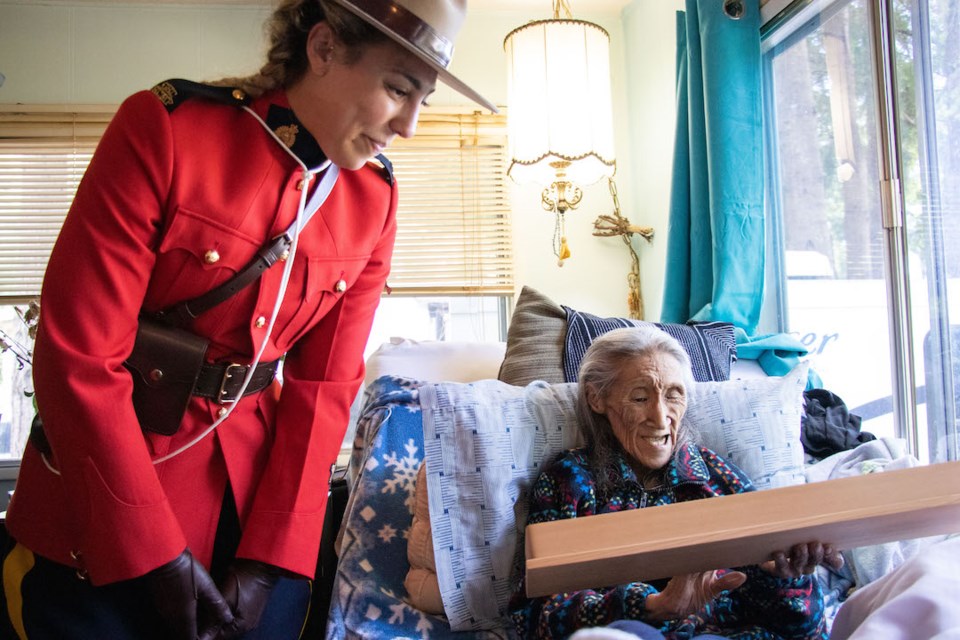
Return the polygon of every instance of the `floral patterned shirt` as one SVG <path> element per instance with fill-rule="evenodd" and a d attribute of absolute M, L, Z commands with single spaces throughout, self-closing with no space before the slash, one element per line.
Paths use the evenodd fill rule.
<path fill-rule="evenodd" d="M 705 632 L 738 639 L 819 639 L 827 637 L 822 595 L 817 579 L 813 575 L 793 579 L 782 579 L 771 576 L 755 566 L 737 568 L 749 577 L 740 588 L 724 593 L 698 612 L 685 618 L 662 623 L 646 620 L 645 598 L 665 587 L 666 581 L 635 582 L 613 588 L 588 589 L 527 600 L 522 582 L 510 602 L 511 615 L 520 638 L 564 638 L 579 628 L 605 625 L 619 619 L 638 619 L 659 628 L 668 640 L 683 640 Z M 755 488 L 742 471 L 709 449 L 689 445 L 680 449 L 667 465 L 662 485 L 656 489 L 645 489 L 626 460 L 620 455 L 605 471 L 613 483 L 612 491 L 598 491 L 588 449 L 578 449 L 564 453 L 539 476 L 531 491 L 529 524 L 647 507 L 751 491 Z"/>

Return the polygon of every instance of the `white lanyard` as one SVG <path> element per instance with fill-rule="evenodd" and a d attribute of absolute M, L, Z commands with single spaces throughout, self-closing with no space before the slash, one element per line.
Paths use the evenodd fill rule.
<path fill-rule="evenodd" d="M 253 116 L 279 145 L 285 151 L 299 164 L 302 170 L 302 186 L 297 215 L 293 223 L 286 231 L 286 236 L 291 240 L 288 257 L 285 264 L 276 301 L 262 342 L 253 360 L 248 366 L 247 373 L 241 387 L 235 395 L 236 399 L 210 426 L 192 440 L 175 450 L 152 460 L 154 466 L 184 452 L 202 440 L 227 419 L 242 397 L 252 378 L 270 338 L 288 284 L 298 245 L 300 233 L 327 198 L 335 185 L 340 169 L 328 160 L 311 170 L 287 147 L 261 118 L 249 107 L 242 107 Z M 308 203 L 307 196 L 310 184 L 316 175 L 326 170 Z M 45 454 L 41 454 L 45 466 L 56 475 L 61 475 L 60 471 L 54 467 Z"/>
<path fill-rule="evenodd" d="M 192 440 L 174 451 L 153 460 L 155 465 L 175 457 L 201 441 L 228 418 L 241 399 L 253 376 L 269 341 L 288 284 L 298 245 L 300 233 L 330 194 L 339 175 L 339 168 L 328 160 L 315 169 L 309 169 L 276 135 L 270 128 L 253 110 L 245 106 L 244 109 L 255 117 L 264 128 L 291 157 L 299 164 L 303 171 L 300 201 L 296 218 L 285 233 L 291 242 L 274 307 L 261 344 L 253 360 L 248 366 L 247 373 L 241 387 L 235 395 L 236 400 L 230 404 L 227 410 L 215 420 L 213 424 Z M 309 186 L 315 175 L 325 169 L 326 171 L 308 203 L 307 198 Z"/>

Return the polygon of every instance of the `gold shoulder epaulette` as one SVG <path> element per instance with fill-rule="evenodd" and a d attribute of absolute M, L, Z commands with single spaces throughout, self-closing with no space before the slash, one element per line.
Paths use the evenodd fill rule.
<path fill-rule="evenodd" d="M 191 98 L 201 98 L 228 105 L 241 106 L 248 104 L 250 100 L 246 93 L 242 89 L 226 86 L 217 86 L 180 79 L 170 79 L 156 84 L 151 90 L 158 98 L 170 113 L 185 101 Z"/>

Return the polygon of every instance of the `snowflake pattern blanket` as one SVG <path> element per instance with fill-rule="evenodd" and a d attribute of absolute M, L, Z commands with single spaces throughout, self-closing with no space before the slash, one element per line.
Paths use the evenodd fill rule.
<path fill-rule="evenodd" d="M 410 379 L 384 376 L 373 382 L 366 391 L 366 402 L 358 420 L 357 433 L 351 460 L 351 488 L 341 533 L 340 553 L 327 628 L 327 638 L 333 640 L 347 639 L 452 638 L 467 640 L 506 639 L 506 631 L 451 632 L 447 620 L 415 609 L 406 602 L 403 582 L 409 568 L 407 557 L 407 537 L 412 521 L 416 475 L 424 459 L 422 417 L 419 401 L 419 382 Z"/>

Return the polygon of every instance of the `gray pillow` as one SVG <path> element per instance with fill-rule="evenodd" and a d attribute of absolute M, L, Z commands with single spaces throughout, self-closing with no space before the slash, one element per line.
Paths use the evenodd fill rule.
<path fill-rule="evenodd" d="M 505 355 L 498 374 L 498 379 L 511 385 L 524 386 L 535 380 L 542 380 L 552 384 L 564 383 L 563 362 L 563 352 L 566 333 L 566 314 L 562 308 L 547 297 L 532 288 L 524 286 L 518 298 L 508 331 Z"/>

